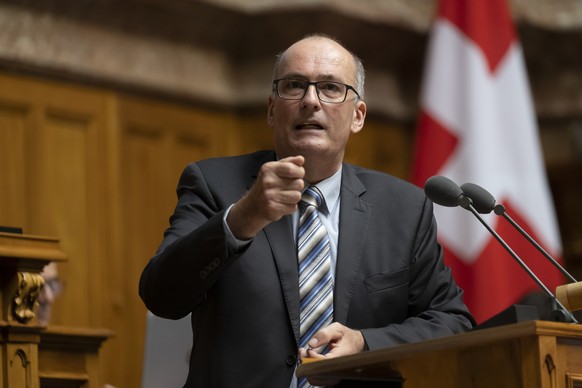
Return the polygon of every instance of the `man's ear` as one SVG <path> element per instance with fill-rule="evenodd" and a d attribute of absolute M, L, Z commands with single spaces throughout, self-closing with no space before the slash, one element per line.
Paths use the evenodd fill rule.
<path fill-rule="evenodd" d="M 367 109 L 366 103 L 362 101 L 358 101 L 355 105 L 354 110 L 353 120 L 351 130 L 352 133 L 357 133 L 363 128 L 365 120 Z"/>

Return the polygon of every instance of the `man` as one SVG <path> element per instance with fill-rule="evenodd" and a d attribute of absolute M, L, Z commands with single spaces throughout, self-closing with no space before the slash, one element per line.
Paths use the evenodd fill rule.
<path fill-rule="evenodd" d="M 45 282 L 39 294 L 38 301 L 37 318 L 39 325 L 46 326 L 49 324 L 52 311 L 52 306 L 62 290 L 62 285 L 59 279 L 58 268 L 56 262 L 51 262 L 45 266 L 41 274 Z"/>
<path fill-rule="evenodd" d="M 318 35 L 299 40 L 279 56 L 274 72 L 273 92 L 269 99 L 267 121 L 274 134 L 274 151 L 264 151 L 238 157 L 213 159 L 190 164 L 183 173 L 177 189 L 179 200 L 162 244 L 143 272 L 140 284 L 140 294 L 149 310 L 159 316 L 175 319 L 192 313 L 193 343 L 189 375 L 185 387 L 287 387 L 296 385 L 294 372 L 298 360 L 305 357 L 328 358 L 461 332 L 472 328 L 473 319 L 462 301 L 462 293 L 443 264 L 442 251 L 436 240 L 436 227 L 430 203 L 419 188 L 388 175 L 343 163 L 345 148 L 350 135 L 363 129 L 367 106 L 363 100 L 364 70 L 360 60 L 333 39 Z M 333 295 L 326 295 L 321 301 L 334 301 L 326 312 L 332 312 L 333 323 L 304 338 L 303 292 L 300 286 L 302 254 L 297 252 L 297 240 L 301 240 L 305 206 L 298 206 L 305 188 L 311 185 L 324 204 L 317 208 L 318 230 L 325 230 L 324 268 L 330 268 Z"/>

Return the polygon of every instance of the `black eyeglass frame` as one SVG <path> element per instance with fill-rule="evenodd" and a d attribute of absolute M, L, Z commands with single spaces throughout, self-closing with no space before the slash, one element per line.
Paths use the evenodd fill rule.
<path fill-rule="evenodd" d="M 306 95 L 310 85 L 314 85 L 318 98 L 321 102 L 333 104 L 340 104 L 346 101 L 349 90 L 352 90 L 355 94 L 358 100 L 362 100 L 359 94 L 353 86 L 340 82 L 327 80 L 323 81 L 313 81 L 315 82 L 300 79 L 290 78 L 281 78 L 273 80 L 273 89 L 277 96 L 282 99 L 287 100 L 302 100 Z M 346 87 L 346 91 L 342 100 L 334 102 L 322 100 L 318 86 L 321 83 L 332 83 L 342 85 Z M 302 97 L 296 98 L 290 98 L 282 97 L 279 93 L 278 87 L 278 83 L 284 80 L 294 80 L 306 83 Z"/>

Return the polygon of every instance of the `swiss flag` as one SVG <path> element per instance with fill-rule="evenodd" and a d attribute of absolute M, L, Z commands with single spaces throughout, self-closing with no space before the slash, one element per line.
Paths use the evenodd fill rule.
<path fill-rule="evenodd" d="M 413 178 L 414 183 L 422 187 L 433 174 L 446 176 L 458 184 L 471 182 L 486 188 L 506 209 L 507 213 L 555 258 L 561 257 L 561 244 L 544 165 L 522 52 L 505 0 L 441 0 L 438 13 L 431 32 L 421 95 Z M 465 292 L 465 301 L 478 322 L 482 322 L 515 303 L 528 293 L 540 291 L 539 287 L 489 233 L 471 213 L 461 208 L 447 208 L 435 205 L 435 214 L 439 228 L 439 239 L 445 250 L 445 256 L 457 282 Z M 483 217 L 502 237 L 551 291 L 564 282 L 563 275 L 502 218 L 492 213 Z"/>

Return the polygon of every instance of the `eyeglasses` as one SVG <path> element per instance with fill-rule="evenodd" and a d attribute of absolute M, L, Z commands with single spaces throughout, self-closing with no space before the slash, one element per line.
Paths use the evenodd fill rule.
<path fill-rule="evenodd" d="M 337 104 L 342 103 L 346 100 L 348 91 L 352 90 L 359 99 L 360 97 L 356 90 L 351 86 L 343 83 L 331 81 L 322 81 L 312 82 L 304 80 L 294 79 L 285 79 L 278 79 L 273 81 L 273 88 L 279 98 L 290 100 L 300 100 L 304 98 L 310 85 L 314 85 L 318 96 L 319 100 L 323 102 Z"/>

